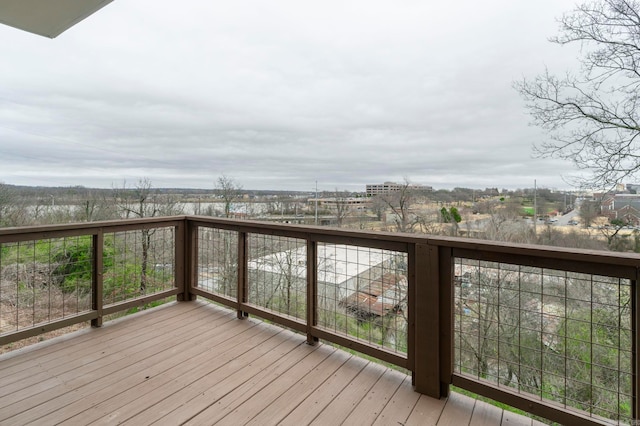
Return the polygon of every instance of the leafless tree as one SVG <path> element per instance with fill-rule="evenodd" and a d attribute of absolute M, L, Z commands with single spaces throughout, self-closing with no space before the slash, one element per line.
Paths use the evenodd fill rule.
<path fill-rule="evenodd" d="M 242 187 L 236 183 L 234 179 L 224 175 L 217 178 L 216 188 L 219 194 L 222 198 L 224 203 L 224 211 L 225 217 L 230 217 L 231 209 L 232 204 L 238 200 L 239 200 L 242 194 Z"/>
<path fill-rule="evenodd" d="M 415 194 L 409 181 L 406 178 L 399 190 L 379 195 L 378 196 L 394 214 L 394 221 L 398 232 L 413 232 L 416 225 L 416 222 L 410 213 L 410 209 L 415 200 Z"/>
<path fill-rule="evenodd" d="M 568 73 L 560 77 L 554 75 L 547 70 L 533 79 L 524 79 L 514 85 L 527 102 L 527 107 L 533 118 L 533 123 L 550 132 L 551 141 L 535 147 L 539 155 L 570 159 L 579 168 L 590 172 L 590 176 L 579 181 L 584 185 L 608 188 L 640 171 L 640 109 L 638 93 L 640 89 L 640 2 L 635 0 L 598 0 L 581 5 L 560 19 L 560 34 L 550 40 L 559 45 L 578 44 L 582 50 L 580 73 L 576 74 Z"/>
<path fill-rule="evenodd" d="M 343 224 L 344 220 L 350 211 L 350 207 L 348 203 L 348 193 L 344 192 L 345 191 L 340 191 L 336 188 L 334 195 L 336 206 L 336 218 L 337 224 L 340 228 Z"/>
<path fill-rule="evenodd" d="M 122 188 L 114 188 L 113 192 L 114 198 L 114 202 L 121 216 L 127 218 L 138 218 L 164 216 L 179 214 L 183 212 L 183 205 L 174 196 L 166 194 L 161 194 L 159 190 L 153 187 L 152 182 L 147 178 L 142 178 L 132 187 L 128 187 L 126 181 L 123 184 Z"/>
<path fill-rule="evenodd" d="M 0 226 L 10 226 L 9 215 L 13 201 L 11 190 L 6 184 L 0 183 Z"/>
<path fill-rule="evenodd" d="M 383 216 L 387 207 L 387 205 L 383 198 L 379 196 L 374 196 L 372 197 L 371 198 L 371 206 L 372 210 L 375 214 L 378 221 L 379 221 L 383 220 Z"/>
<path fill-rule="evenodd" d="M 133 188 L 128 188 L 125 181 L 122 188 L 113 188 L 114 202 L 121 215 L 126 218 L 141 218 L 148 217 L 167 216 L 181 213 L 183 210 L 183 205 L 175 200 L 175 198 L 169 195 L 163 196 L 158 190 L 153 188 L 151 181 L 147 177 L 139 180 Z M 153 228 L 141 229 L 141 265 L 140 292 L 146 292 L 150 249 L 152 244 L 152 237 L 156 230 Z"/>
<path fill-rule="evenodd" d="M 29 224 L 34 222 L 32 213 L 31 215 L 25 197 L 20 196 L 14 187 L 0 182 L 0 227 L 15 226 L 20 226 Z"/>
<path fill-rule="evenodd" d="M 421 233 L 433 235 L 438 235 L 442 234 L 442 228 L 439 219 L 438 210 L 433 210 L 431 211 L 423 211 L 416 215 L 415 219 L 416 225 L 415 229 Z"/>
<path fill-rule="evenodd" d="M 582 220 L 582 224 L 587 229 L 600 214 L 600 203 L 595 200 L 586 200 L 581 203 L 579 213 Z"/>
<path fill-rule="evenodd" d="M 116 205 L 108 200 L 108 195 L 109 194 L 97 191 L 89 190 L 78 200 L 74 210 L 74 219 L 76 220 L 89 222 L 97 220 L 105 220 L 117 218 L 119 213 Z"/>
<path fill-rule="evenodd" d="M 277 197 L 269 200 L 266 204 L 267 212 L 270 214 L 279 214 L 283 215 L 289 213 L 291 209 L 290 204 L 291 206 L 291 200 L 289 197 L 277 196 Z"/>

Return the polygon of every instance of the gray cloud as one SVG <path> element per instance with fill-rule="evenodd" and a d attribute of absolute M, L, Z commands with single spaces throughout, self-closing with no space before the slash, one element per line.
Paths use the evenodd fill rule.
<path fill-rule="evenodd" d="M 330 1 L 312 5 L 289 0 L 265 3 L 257 1 L 223 4 L 194 0 L 178 6 L 168 0 L 115 2 L 56 39 L 50 40 L 0 26 L 0 179 L 15 184 L 108 186 L 148 176 L 156 186 L 211 187 L 217 176 L 225 172 L 247 188 L 310 190 L 316 180 L 321 188 L 363 189 L 365 183 L 407 179 L 439 187 L 469 186 L 530 187 L 535 179 L 543 186 L 565 187 L 561 174 L 572 172 L 570 165 L 554 160 L 532 158 L 531 146 L 546 136 L 528 125 L 521 100 L 511 86 L 513 80 L 542 71 L 545 65 L 562 70 L 573 65 L 574 53 L 550 44 L 545 39 L 556 32 L 555 17 L 572 8 L 572 1 L 515 2 L 507 0 L 480 2 L 465 0 L 451 4 L 416 1 Z"/>

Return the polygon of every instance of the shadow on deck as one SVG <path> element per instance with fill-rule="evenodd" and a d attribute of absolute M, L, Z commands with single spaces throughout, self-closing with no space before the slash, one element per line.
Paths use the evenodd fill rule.
<path fill-rule="evenodd" d="M 0 356 L 0 424 L 129 424 L 208 425 L 215 424 L 298 425 L 307 424 L 330 425 L 346 424 L 413 425 L 499 425 L 504 424 L 531 425 L 537 422 L 456 393 L 445 399 L 438 400 L 413 392 L 411 377 L 325 344 L 310 346 L 305 343 L 305 337 L 255 319 L 238 320 L 234 312 L 203 301 L 170 304 L 107 323 L 102 328 L 87 329 Z"/>

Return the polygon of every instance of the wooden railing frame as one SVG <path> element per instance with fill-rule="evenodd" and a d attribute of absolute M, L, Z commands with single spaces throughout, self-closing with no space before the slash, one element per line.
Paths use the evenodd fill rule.
<path fill-rule="evenodd" d="M 102 316 L 170 296 L 176 296 L 178 301 L 188 301 L 200 296 L 228 306 L 237 311 L 238 318 L 255 315 L 305 333 L 309 344 L 325 339 L 411 370 L 416 391 L 438 398 L 446 397 L 452 384 L 555 421 L 566 423 L 600 424 L 598 419 L 485 382 L 453 373 L 453 302 L 453 261 L 456 257 L 612 276 L 632 280 L 633 419 L 640 415 L 640 357 L 637 352 L 640 341 L 640 293 L 636 287 L 639 275 L 640 259 L 638 255 L 494 242 L 448 237 L 348 230 L 314 226 L 289 225 L 194 216 L 169 217 L 108 221 L 88 223 L 0 229 L 0 243 L 24 241 L 61 237 L 91 235 L 93 239 L 92 309 L 88 312 L 24 329 L 0 336 L 0 345 L 84 321 L 91 321 L 92 326 L 102 326 Z M 317 243 L 331 243 L 384 249 L 408 253 L 408 349 L 406 357 L 318 328 L 316 315 L 317 270 Z M 168 226 L 175 228 L 175 288 L 108 306 L 102 306 L 102 253 L 105 233 Z M 297 238 L 307 242 L 307 316 L 301 320 L 289 318 L 248 303 L 247 235 L 252 233 Z M 209 292 L 197 287 L 198 255 L 198 227 L 218 228 L 238 232 L 238 285 L 235 299 Z"/>
<path fill-rule="evenodd" d="M 16 331 L 0 335 L 0 345 L 6 344 L 84 322 L 89 321 L 93 327 L 101 327 L 104 316 L 123 311 L 169 297 L 176 296 L 180 299 L 191 286 L 185 278 L 188 274 L 192 274 L 193 270 L 185 270 L 185 255 L 196 252 L 179 243 L 185 239 L 185 229 L 189 224 L 185 216 L 121 220 L 14 228 L 0 228 L 0 243 L 10 243 L 67 237 L 92 236 L 92 245 L 91 310 L 68 316 L 44 323 L 22 328 Z M 176 286 L 172 289 L 154 293 L 108 305 L 103 305 L 103 258 L 104 234 L 118 232 L 163 227 L 174 227 L 176 237 L 174 279 Z"/>
<path fill-rule="evenodd" d="M 238 317 L 242 318 L 249 314 L 258 316 L 306 334 L 308 343 L 313 344 L 321 339 L 355 350 L 407 369 L 412 369 L 414 362 L 414 354 L 411 349 L 404 355 L 349 338 L 322 328 L 317 325 L 316 311 L 317 278 L 316 261 L 317 243 L 333 243 L 364 247 L 370 247 L 408 253 L 411 244 L 397 234 L 378 234 L 340 230 L 323 227 L 315 227 L 274 224 L 250 221 L 243 221 L 215 218 L 196 217 L 192 222 L 195 227 L 215 228 L 238 232 L 238 279 L 237 298 L 233 299 L 197 288 L 190 290 L 198 295 L 228 306 L 238 311 Z M 297 319 L 281 315 L 258 306 L 249 304 L 246 297 L 248 289 L 246 242 L 247 234 L 258 234 L 280 236 L 300 239 L 307 242 L 307 291 L 306 305 L 307 318 Z M 408 345 L 412 349 L 414 336 L 410 335 Z M 395 238 L 380 237 L 383 235 L 390 236 Z"/>
<path fill-rule="evenodd" d="M 247 250 L 247 232 L 238 232 L 238 244 L 237 251 L 238 263 L 237 290 L 236 288 L 238 305 L 237 310 L 237 318 L 242 319 L 248 317 L 248 312 L 242 310 L 242 308 L 247 302 L 248 285 L 247 266 L 248 261 Z"/>
<path fill-rule="evenodd" d="M 633 397 L 632 404 L 632 408 L 633 418 L 636 420 L 640 419 L 640 355 L 639 351 L 640 339 L 640 314 L 638 310 L 640 309 L 640 291 L 638 288 L 638 277 L 634 280 L 632 280 L 632 285 L 631 292 L 632 296 L 631 300 L 632 310 L 632 352 L 634 355 L 632 362 L 632 374 L 633 378 L 632 383 L 632 393 Z M 638 270 L 638 276 L 640 279 L 640 267 Z"/>
<path fill-rule="evenodd" d="M 104 236 L 102 228 L 99 228 L 97 232 L 92 237 L 92 247 L 93 251 L 92 256 L 93 263 L 92 270 L 92 308 L 98 316 L 90 322 L 93 327 L 101 327 L 103 320 L 103 272 L 103 256 Z"/>

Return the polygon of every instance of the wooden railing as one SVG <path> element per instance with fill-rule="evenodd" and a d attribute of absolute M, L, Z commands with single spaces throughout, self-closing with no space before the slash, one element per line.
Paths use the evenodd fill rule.
<path fill-rule="evenodd" d="M 305 333 L 310 345 L 320 338 L 410 370 L 416 391 L 438 398 L 447 395 L 451 384 L 560 423 L 632 423 L 639 415 L 637 282 L 640 257 L 636 255 L 497 243 L 486 241 L 404 234 L 370 232 L 187 216 L 0 230 L 0 345 L 87 320 L 100 327 L 104 316 L 172 296 L 188 301 L 200 296 L 235 309 L 241 319 L 251 314 Z M 44 300 L 59 300 L 65 309 L 48 307 L 48 316 L 37 312 Z"/>

